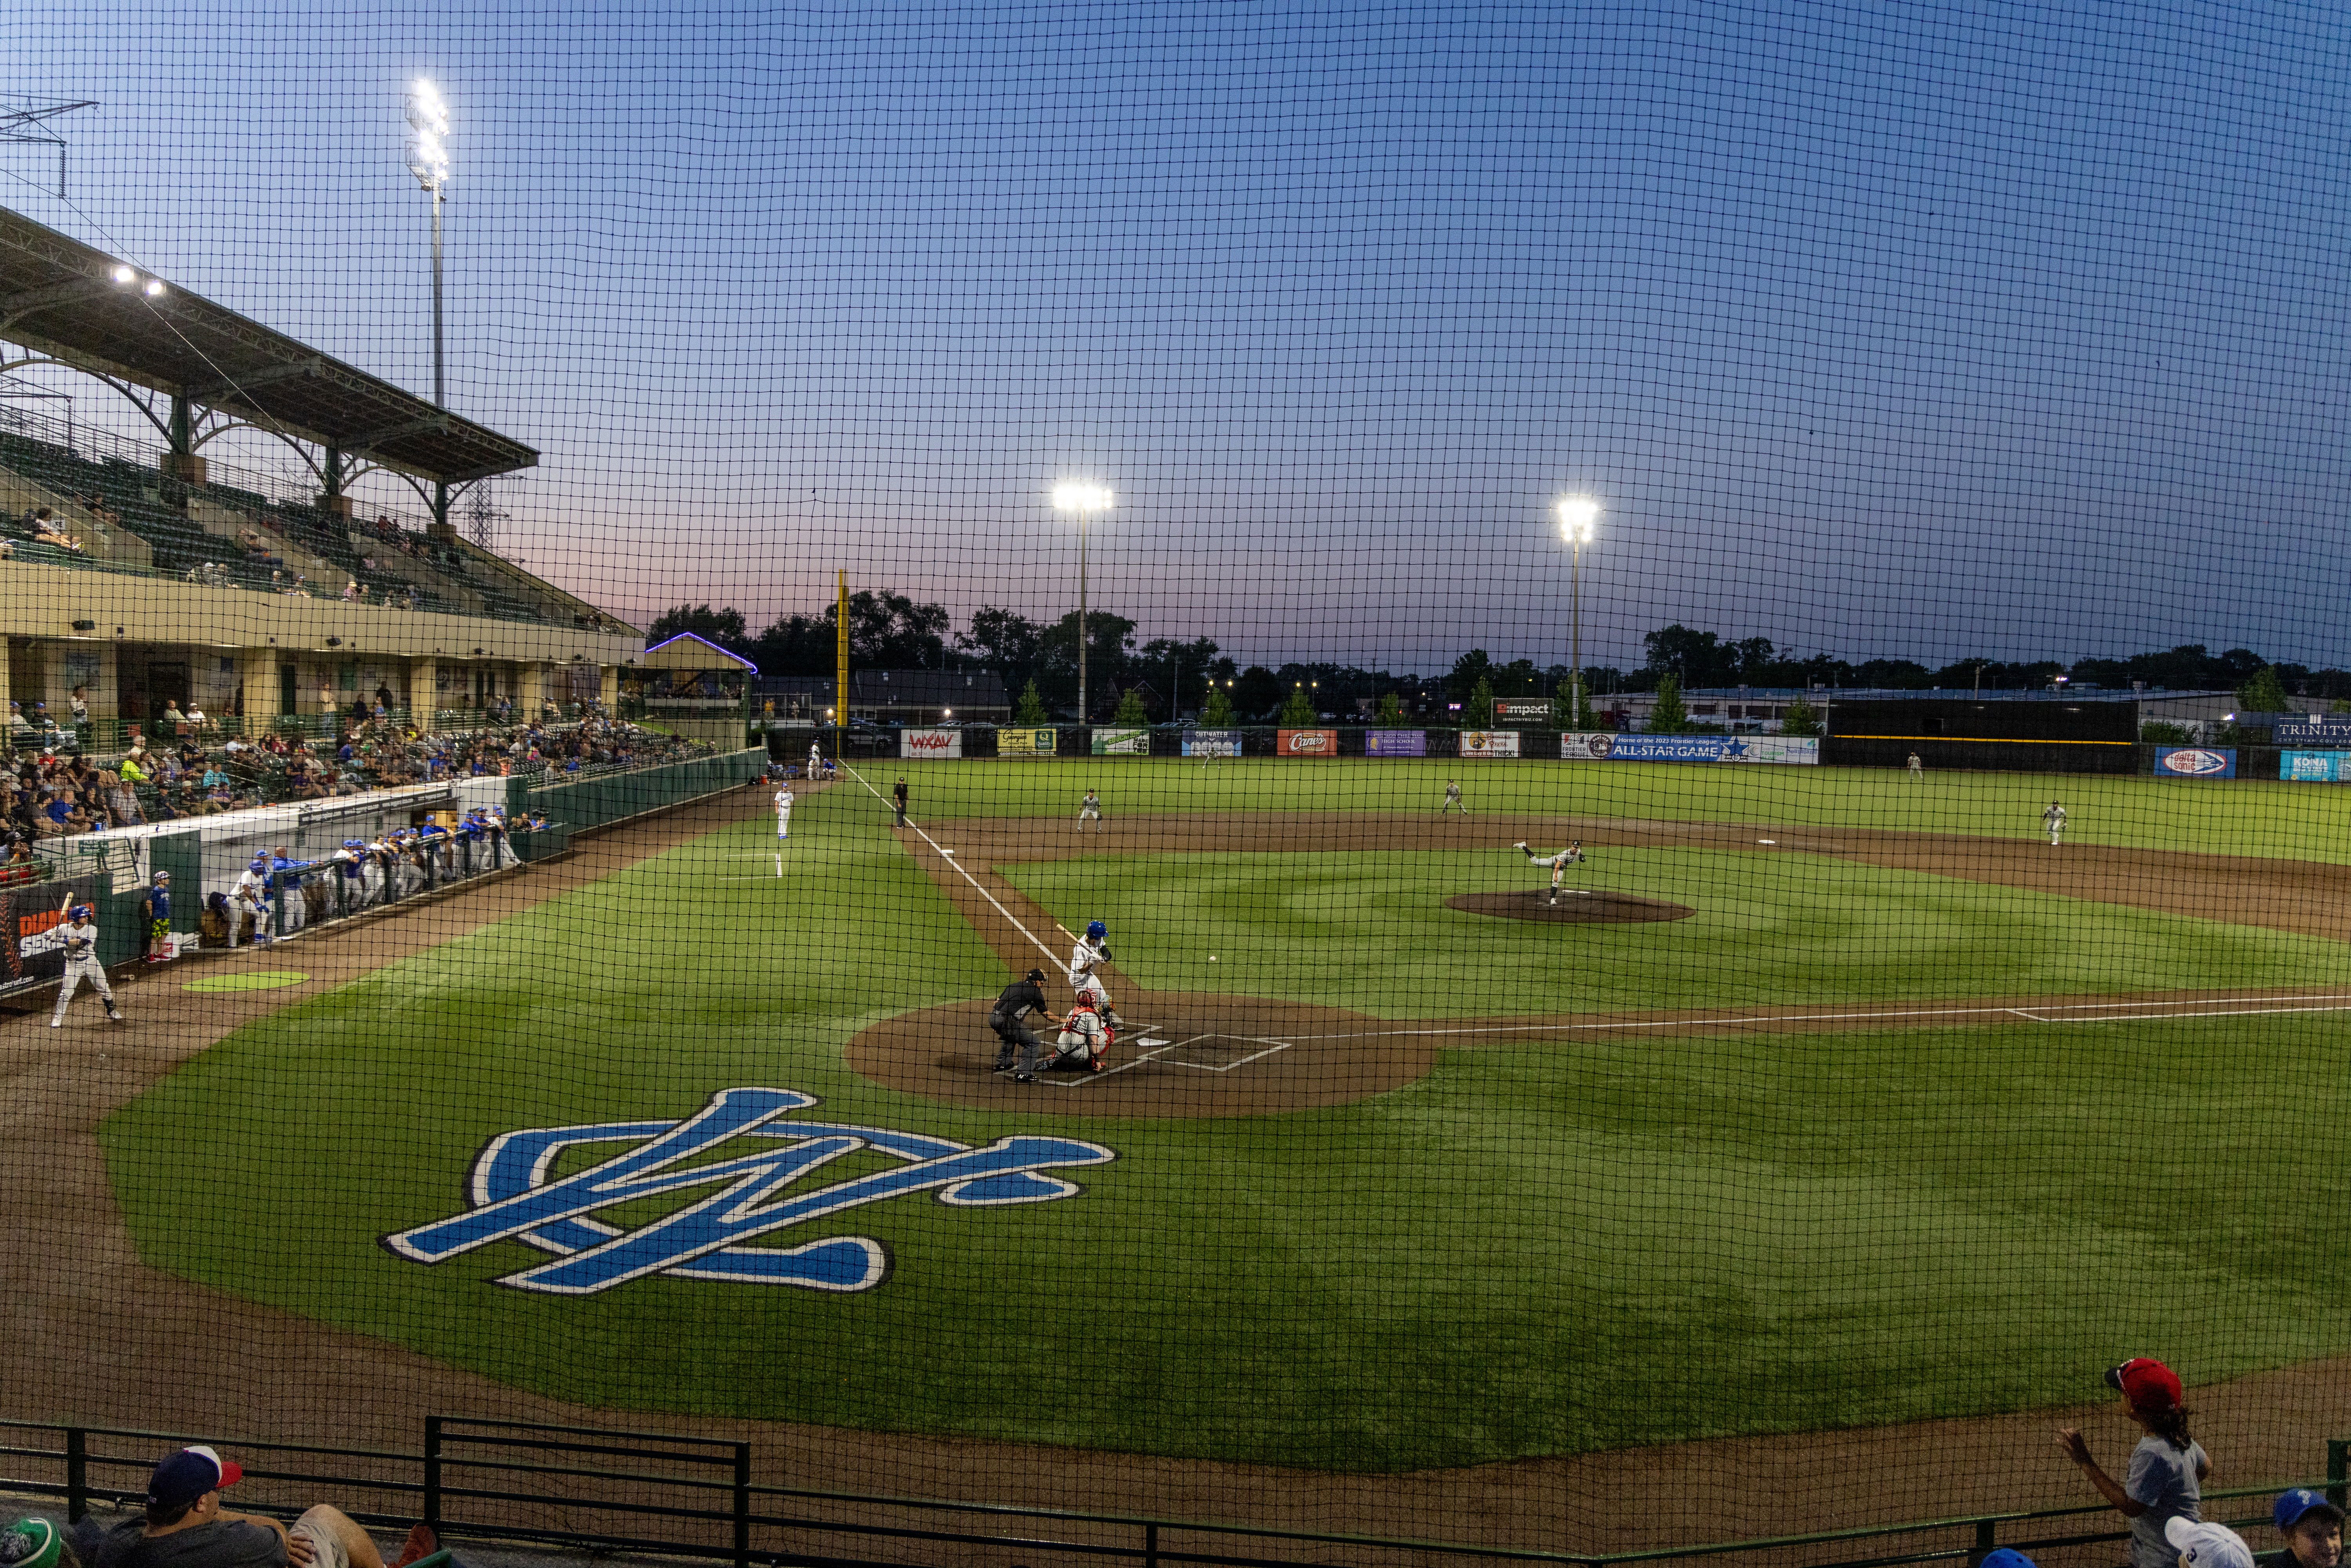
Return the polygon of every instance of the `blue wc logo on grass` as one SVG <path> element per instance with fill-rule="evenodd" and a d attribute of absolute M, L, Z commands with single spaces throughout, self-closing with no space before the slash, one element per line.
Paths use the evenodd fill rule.
<path fill-rule="evenodd" d="M 925 1192 L 950 1207 L 991 1207 L 1051 1201 L 1079 1194 L 1080 1186 L 1047 1170 L 1104 1164 L 1116 1155 L 1100 1145 L 1071 1139 L 1013 1134 L 979 1148 L 907 1132 L 779 1118 L 819 1103 L 813 1096 L 790 1090 L 745 1087 L 718 1091 L 693 1118 L 519 1130 L 493 1139 L 475 1159 L 469 1187 L 472 1208 L 453 1218 L 384 1237 L 381 1244 L 399 1256 L 431 1265 L 503 1240 L 519 1240 L 556 1260 L 499 1279 L 499 1284 L 546 1293 L 586 1296 L 647 1276 L 791 1286 L 845 1292 L 872 1289 L 889 1276 L 890 1254 L 881 1242 L 866 1237 L 831 1238 L 795 1248 L 741 1245 L 776 1231 L 883 1200 Z M 624 1230 L 594 1218 L 600 1210 L 713 1186 L 718 1189 L 657 1219 Z M 892 1167 L 802 1191 L 786 1191 L 830 1163 L 860 1152 L 897 1161 Z M 551 1175 L 566 1150 L 601 1143 L 635 1145 L 585 1170 L 558 1179 Z"/>

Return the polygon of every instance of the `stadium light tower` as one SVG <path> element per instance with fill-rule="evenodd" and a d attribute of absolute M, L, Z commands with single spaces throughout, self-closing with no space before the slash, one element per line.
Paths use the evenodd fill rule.
<path fill-rule="evenodd" d="M 1554 508 L 1563 539 L 1571 544 L 1573 553 L 1572 629 L 1572 700 L 1569 720 L 1570 727 L 1579 727 L 1582 722 L 1581 653 L 1580 649 L 1581 558 L 1583 546 L 1593 538 L 1603 508 L 1600 501 L 1587 497 L 1569 496 L 1559 498 Z"/>
<path fill-rule="evenodd" d="M 1063 480 L 1054 486 L 1050 500 L 1057 510 L 1077 514 L 1081 549 L 1081 599 L 1079 610 L 1078 638 L 1081 685 L 1078 720 L 1081 725 L 1090 722 L 1088 701 L 1087 600 L 1088 568 L 1087 558 L 1087 524 L 1090 515 L 1110 509 L 1116 498 L 1110 487 L 1087 480 Z"/>
<path fill-rule="evenodd" d="M 404 114 L 409 128 L 406 167 L 432 200 L 432 239 L 434 405 L 446 407 L 444 336 L 443 203 L 452 172 L 448 150 L 449 123 L 447 105 L 433 83 L 421 78 L 412 87 Z M 435 481 L 435 522 L 447 523 L 447 488 L 445 481 Z"/>

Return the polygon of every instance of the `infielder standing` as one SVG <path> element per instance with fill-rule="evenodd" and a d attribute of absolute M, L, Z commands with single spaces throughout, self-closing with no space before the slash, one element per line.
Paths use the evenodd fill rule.
<path fill-rule="evenodd" d="M 1078 822 L 1080 832 L 1085 831 L 1085 824 L 1090 820 L 1098 824 L 1097 831 L 1101 831 L 1102 813 L 1097 791 L 1090 788 L 1084 795 Z"/>
<path fill-rule="evenodd" d="M 2066 822 L 2067 813 L 2060 802 L 2053 800 L 2041 818 L 2048 833 L 2050 847 L 2058 847 Z"/>
<path fill-rule="evenodd" d="M 53 1029 L 61 1028 L 71 998 L 83 982 L 88 982 L 102 1000 L 109 1022 L 123 1023 L 97 950 L 98 931 L 92 921 L 93 910 L 88 904 L 70 907 L 68 925 L 63 928 L 65 967 L 49 1026 Z"/>
<path fill-rule="evenodd" d="M 787 783 L 780 786 L 774 797 L 774 804 L 777 815 L 777 836 L 780 843 L 788 838 L 789 819 L 793 802 L 793 797 Z"/>
<path fill-rule="evenodd" d="M 1444 803 L 1440 808 L 1440 815 L 1458 809 L 1465 817 L 1469 814 L 1462 799 L 1462 789 L 1457 779 L 1447 779 Z"/>
<path fill-rule="evenodd" d="M 1909 777 L 1913 781 L 1923 782 L 1923 765 L 1920 756 L 1914 751 L 1908 755 L 1907 761 L 1907 770 Z"/>
<path fill-rule="evenodd" d="M 1514 844 L 1531 862 L 1550 865 L 1552 875 L 1548 903 L 1555 905 L 1564 869 L 1568 864 L 1582 863 L 1584 858 L 1579 840 L 1573 841 L 1565 848 L 1553 852 L 1534 852 L 1522 841 Z"/>
<path fill-rule="evenodd" d="M 1098 919 L 1089 923 L 1084 936 L 1075 943 L 1067 977 L 1081 1004 L 1100 1010 L 1109 1023 L 1123 1023 L 1116 1012 L 1096 969 L 1111 958 L 1105 923 Z"/>
<path fill-rule="evenodd" d="M 1047 1049 L 1024 1020 L 1032 1012 L 1044 1021 L 1058 1025 L 1061 1021 L 1047 1009 L 1041 988 L 1045 976 L 1043 970 L 1031 968 L 1022 979 L 1004 988 L 990 1012 L 988 1023 L 1000 1041 L 992 1067 L 993 1071 L 1015 1071 L 1015 1082 L 1033 1082 L 1039 1051 Z"/>

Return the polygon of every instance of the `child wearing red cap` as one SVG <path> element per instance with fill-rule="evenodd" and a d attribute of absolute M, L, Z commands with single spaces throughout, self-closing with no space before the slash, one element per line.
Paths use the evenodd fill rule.
<path fill-rule="evenodd" d="M 2181 1555 L 2167 1538 L 2166 1526 L 2174 1520 L 2199 1521 L 2200 1484 L 2210 1474 L 2209 1456 L 2189 1433 L 2181 1382 L 2162 1362 L 2142 1356 L 2108 1370 L 2105 1381 L 2120 1393 L 2126 1408 L 2144 1434 L 2132 1455 L 2126 1483 L 2118 1483 L 2094 1460 L 2079 1428 L 2059 1429 L 2061 1445 L 2106 1501 L 2130 1521 L 2132 1536 L 2129 1562 L 2132 1568 L 2175 1568 Z"/>

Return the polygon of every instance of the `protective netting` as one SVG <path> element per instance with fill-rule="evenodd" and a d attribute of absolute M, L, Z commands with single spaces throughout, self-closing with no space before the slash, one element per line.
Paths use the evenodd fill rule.
<path fill-rule="evenodd" d="M 414 1452 L 434 1413 L 747 1440 L 758 1484 L 1593 1552 L 2097 1504 L 2053 1429 L 2075 1427 L 2122 1484 L 2139 1433 L 2099 1375 L 2135 1355 L 2175 1367 L 2212 1467 L 2205 1518 L 2266 1519 L 2268 1486 L 2323 1479 L 2351 1346 L 2341 1107 L 2350 807 L 2351 695 L 2342 662 L 2342 25 L 2322 8 L 1003 6 L 389 11 L 272 2 L 172 14 L 109 4 L 19 6 L 0 19 L 0 491 L 11 821 L 5 1270 L 22 1353 L 0 1364 L 0 1416 Z M 644 1535 L 643 1521 L 475 1503 L 507 1524 Z M 997 1562 L 1010 1550 L 862 1538 L 824 1552 Z M 2003 1528 L 2003 1541 L 2122 1530 L 2113 1511 Z M 104 1486 L 135 1493 L 152 1445 L 120 1437 Z M 1838 1552 L 1971 1547 L 1970 1529 Z M 758 1552 L 820 1549 L 763 1523 Z"/>

